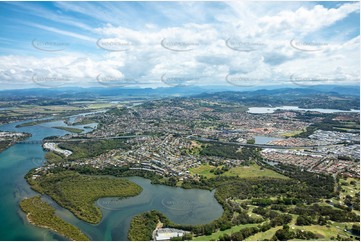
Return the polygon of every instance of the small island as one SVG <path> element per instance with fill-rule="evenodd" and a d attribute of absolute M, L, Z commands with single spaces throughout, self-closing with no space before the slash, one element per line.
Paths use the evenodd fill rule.
<path fill-rule="evenodd" d="M 82 133 L 83 131 L 83 129 L 68 127 L 58 126 L 54 126 L 56 127 L 52 127 L 54 128 L 66 131 L 73 133 Z"/>
<path fill-rule="evenodd" d="M 21 201 L 20 204 L 21 209 L 27 214 L 27 218 L 30 223 L 40 227 L 49 229 L 56 232 L 65 237 L 72 240 L 79 241 L 87 241 L 90 239 L 86 235 L 82 233 L 79 229 L 72 225 L 66 222 L 57 216 L 55 214 L 55 209 L 47 203 L 41 200 L 40 196 L 34 196 L 36 197 L 27 198 Z"/>
<path fill-rule="evenodd" d="M 22 123 L 17 125 L 14 127 L 19 128 L 33 126 L 41 124 L 51 122 L 56 120 L 54 119 L 40 119 L 42 120 L 38 120 Z"/>

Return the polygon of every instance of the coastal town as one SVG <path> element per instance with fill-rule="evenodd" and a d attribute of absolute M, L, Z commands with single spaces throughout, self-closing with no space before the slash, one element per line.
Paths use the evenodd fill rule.
<path fill-rule="evenodd" d="M 0 195 L 0 241 L 361 241 L 360 224 L 360 145 L 360 1 L 297 1 L 293 0 L 277 1 L 187 1 L 118 1 L 0 1 Z"/>
<path fill-rule="evenodd" d="M 242 153 L 242 149 L 246 147 L 253 147 L 261 149 L 262 162 L 269 164 L 283 163 L 297 166 L 308 171 L 329 174 L 340 174 L 352 177 L 359 177 L 360 161 L 360 134 L 352 131 L 346 132 L 318 129 L 308 135 L 300 135 L 313 123 L 304 121 L 303 115 L 323 115 L 317 112 L 282 110 L 273 113 L 257 114 L 247 112 L 247 108 L 227 103 L 217 103 L 204 100 L 190 100 L 186 99 L 174 100 L 151 101 L 139 106 L 114 108 L 107 112 L 78 117 L 77 122 L 95 122 L 99 125 L 91 132 L 84 134 L 73 134 L 62 137 L 59 141 L 66 142 L 78 139 L 88 140 L 97 139 L 116 139 L 125 138 L 124 142 L 132 148 L 128 149 L 112 149 L 97 156 L 72 161 L 72 163 L 49 164 L 39 169 L 48 169 L 55 166 L 68 166 L 72 165 L 89 166 L 99 169 L 109 166 L 129 166 L 133 170 L 152 171 L 160 175 L 176 176 L 181 180 L 189 178 L 198 178 L 198 174 L 191 173 L 191 169 L 207 164 L 231 168 L 246 164 L 244 159 L 225 157 L 214 155 L 199 155 L 199 150 L 210 142 L 233 145 L 237 148 L 236 153 Z M 57 153 L 71 160 L 72 151 L 60 148 L 57 143 L 48 141 L 42 146 L 47 150 Z M 333 120 L 347 117 L 350 123 L 358 121 L 359 113 L 341 113 L 333 114 Z M 223 107 L 222 111 L 217 111 L 216 107 Z"/>
<path fill-rule="evenodd" d="M 94 204 L 102 204 L 101 209 L 118 210 L 122 200 L 100 202 L 99 197 L 135 196 L 142 189 L 126 182 L 129 177 L 147 178 L 152 186 L 163 185 L 180 189 L 202 189 L 212 191 L 209 195 L 215 198 L 220 205 L 221 212 L 208 224 L 191 226 L 172 223 L 156 211 L 145 212 L 132 218 L 127 238 L 133 240 L 152 240 L 157 241 L 203 239 L 207 240 L 213 236 L 222 241 L 229 233 L 238 241 L 245 237 L 235 237 L 244 230 L 245 236 L 250 236 L 245 228 L 236 232 L 217 234 L 247 224 L 257 223 L 257 231 L 272 229 L 284 224 L 303 229 L 298 209 L 311 208 L 316 210 L 325 204 L 331 208 L 327 213 L 341 212 L 347 214 L 342 219 L 343 232 L 332 233 L 333 237 L 341 233 L 344 239 L 348 236 L 347 225 L 359 220 L 354 211 L 359 207 L 357 198 L 359 187 L 360 153 L 359 112 L 339 110 L 329 113 L 321 109 L 300 109 L 289 106 L 276 108 L 262 107 L 254 108 L 241 102 L 232 102 L 202 97 L 178 97 L 144 101 L 136 104 L 132 103 L 112 104 L 96 111 L 60 115 L 55 118 L 34 120 L 14 124 L 16 128 L 41 127 L 46 132 L 54 129 L 62 135 L 46 136 L 42 140 L 30 139 L 25 141 L 27 133 L 0 132 L 1 139 L 24 145 L 42 145 L 44 157 L 40 162 L 33 159 L 33 167 L 24 178 L 35 191 L 43 192 L 85 222 L 101 221 L 103 214 L 94 212 Z M 169 203 L 159 202 L 161 208 L 192 214 L 194 209 L 202 209 L 203 200 L 193 203 L 198 205 L 187 207 L 191 199 L 183 202 L 169 198 Z M 326 215 L 318 215 L 318 219 L 312 222 L 318 224 L 320 219 L 329 220 L 328 225 L 337 220 Z M 115 193 L 111 184 L 116 181 L 125 186 Z M 135 186 L 124 194 L 124 187 Z M 23 203 L 23 212 L 28 210 Z M 285 210 L 276 213 L 277 208 Z M 321 229 L 329 229 L 322 224 Z M 142 233 L 138 233 L 138 228 L 142 228 Z M 307 234 L 312 238 L 317 238 L 312 234 Z M 174 207 L 168 204 L 182 205 Z M 29 207 L 29 200 L 24 200 Z M 264 213 L 263 208 L 270 212 Z"/>

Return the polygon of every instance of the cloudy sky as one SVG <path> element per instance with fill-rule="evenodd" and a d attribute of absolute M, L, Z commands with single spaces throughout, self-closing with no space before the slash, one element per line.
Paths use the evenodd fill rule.
<path fill-rule="evenodd" d="M 151 87 L 185 85 L 202 86 L 212 85 L 245 87 L 280 85 L 312 86 L 318 84 L 359 84 L 360 48 L 360 6 L 359 2 L 102 2 L 0 2 L 0 90 L 34 87 L 52 87 L 77 86 L 81 87 L 100 86 L 105 87 L 126 86 Z"/>

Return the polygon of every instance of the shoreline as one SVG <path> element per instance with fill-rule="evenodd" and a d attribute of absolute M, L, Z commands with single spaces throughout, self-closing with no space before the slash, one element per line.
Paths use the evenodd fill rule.
<path fill-rule="evenodd" d="M 27 220 L 31 225 L 46 229 L 54 232 L 64 237 L 64 238 L 71 239 L 72 241 L 76 241 L 71 238 L 69 238 L 61 233 L 55 229 L 52 228 L 48 226 L 38 224 L 32 221 L 30 217 L 31 213 L 27 213 L 26 216 Z M 26 212 L 22 210 L 24 213 Z"/>
<path fill-rule="evenodd" d="M 20 210 L 26 214 L 26 218 L 29 224 L 41 228 L 54 232 L 67 240 L 76 241 L 80 241 L 91 240 L 89 236 L 87 235 L 77 227 L 67 222 L 55 214 L 55 210 L 52 206 L 45 202 L 41 201 L 41 197 L 36 197 L 25 198 L 20 202 Z M 36 214 L 39 212 L 39 206 L 36 211 L 37 206 L 34 206 L 34 199 L 40 199 L 41 202 L 44 203 L 44 213 L 40 212 L 40 216 Z M 32 211 L 32 208 L 28 209 L 27 205 L 21 203 L 25 203 L 30 202 L 33 206 L 34 211 Z M 61 226 L 66 226 L 67 230 L 63 231 L 60 231 L 54 227 L 57 227 L 62 228 Z M 36 218 L 40 219 L 39 223 L 35 222 L 30 216 L 37 216 Z M 50 223 L 50 225 L 46 225 L 46 223 Z M 69 235 L 66 235 L 68 231 Z M 44 222 L 45 224 L 40 223 Z M 31 199 L 31 201 L 27 200 Z M 31 213 L 34 212 L 35 214 Z M 45 208 L 48 207 L 48 209 Z M 45 221 L 44 219 L 45 216 Z"/>

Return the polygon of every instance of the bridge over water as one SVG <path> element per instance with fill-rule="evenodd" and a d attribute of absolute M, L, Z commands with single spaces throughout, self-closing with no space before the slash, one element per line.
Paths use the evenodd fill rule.
<path fill-rule="evenodd" d="M 16 144 L 42 144 L 45 142 L 42 140 L 26 140 L 22 141 L 17 141 Z"/>

